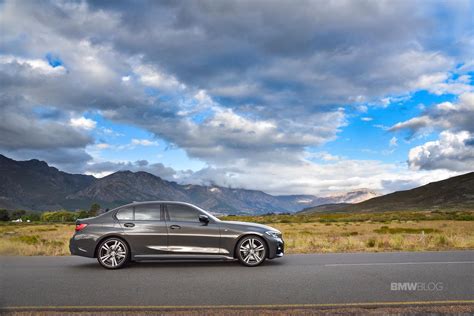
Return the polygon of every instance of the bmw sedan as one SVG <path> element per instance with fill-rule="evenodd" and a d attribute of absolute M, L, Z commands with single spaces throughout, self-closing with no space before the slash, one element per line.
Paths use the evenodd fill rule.
<path fill-rule="evenodd" d="M 117 208 L 93 218 L 81 219 L 76 222 L 76 231 L 70 242 L 70 248 L 71 254 L 93 258 L 97 258 L 98 262 L 107 269 L 117 269 L 123 267 L 131 261 L 172 259 L 204 259 L 239 260 L 244 266 L 257 266 L 261 264 L 267 259 L 282 257 L 284 252 L 284 245 L 281 232 L 269 226 L 245 222 L 223 221 L 194 205 L 182 202 L 156 201 L 152 202 L 137 202 L 123 206 Z"/>

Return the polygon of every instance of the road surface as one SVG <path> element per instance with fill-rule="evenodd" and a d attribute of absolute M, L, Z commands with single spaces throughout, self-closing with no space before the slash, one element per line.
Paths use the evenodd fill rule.
<path fill-rule="evenodd" d="M 75 257 L 0 257 L 0 307 L 5 308 L 28 306 L 32 308 L 41 306 L 60 307 L 131 307 L 135 306 L 174 307 L 193 306 L 278 305 L 301 306 L 305 305 L 366 303 L 371 304 L 437 302 L 441 301 L 474 303 L 474 251 L 453 252 L 371 253 L 288 255 L 280 259 L 268 261 L 264 265 L 254 268 L 243 267 L 236 262 L 160 262 L 136 263 L 122 270 L 113 271 L 102 269 L 94 259 Z"/>

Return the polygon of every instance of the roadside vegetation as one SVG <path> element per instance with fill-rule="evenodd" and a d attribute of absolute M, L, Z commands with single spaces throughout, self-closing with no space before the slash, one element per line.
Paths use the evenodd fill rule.
<path fill-rule="evenodd" d="M 307 253 L 352 252 L 364 251 L 371 252 L 391 251 L 456 250 L 474 249 L 474 211 L 436 211 L 432 212 L 400 212 L 378 213 L 290 215 L 244 216 L 226 216 L 221 219 L 256 222 L 270 225 L 282 231 L 286 244 L 286 253 Z M 39 221 L 18 223 L 6 222 L 0 222 L 0 255 L 69 255 L 68 242 L 74 231 L 74 222 L 66 223 L 54 222 L 66 219 L 62 214 L 49 215 L 50 222 L 43 222 Z"/>

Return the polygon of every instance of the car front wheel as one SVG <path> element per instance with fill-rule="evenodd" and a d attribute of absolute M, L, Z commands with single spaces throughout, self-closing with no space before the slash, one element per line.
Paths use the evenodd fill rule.
<path fill-rule="evenodd" d="M 106 238 L 100 245 L 98 249 L 97 258 L 99 263 L 104 267 L 108 269 L 118 269 L 124 267 L 129 261 L 130 254 L 128 246 L 123 240 L 116 238 Z"/>
<path fill-rule="evenodd" d="M 267 256 L 267 248 L 265 242 L 261 237 L 255 236 L 247 236 L 240 240 L 237 246 L 237 257 L 240 262 L 241 263 L 246 266 L 257 266 L 263 263 Z"/>

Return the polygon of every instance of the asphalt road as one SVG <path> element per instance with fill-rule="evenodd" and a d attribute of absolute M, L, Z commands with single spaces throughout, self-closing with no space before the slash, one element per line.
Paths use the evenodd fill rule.
<path fill-rule="evenodd" d="M 244 267 L 235 262 L 158 262 L 136 263 L 122 270 L 111 271 L 101 268 L 95 260 L 78 257 L 0 257 L 0 307 L 35 306 L 177 306 L 323 304 L 403 302 L 460 301 L 474 301 L 474 251 L 458 252 L 386 253 L 365 254 L 361 253 L 333 254 L 287 255 L 283 258 L 266 262 L 263 266 L 252 268 Z M 392 289 L 394 283 L 418 282 L 418 290 Z"/>

